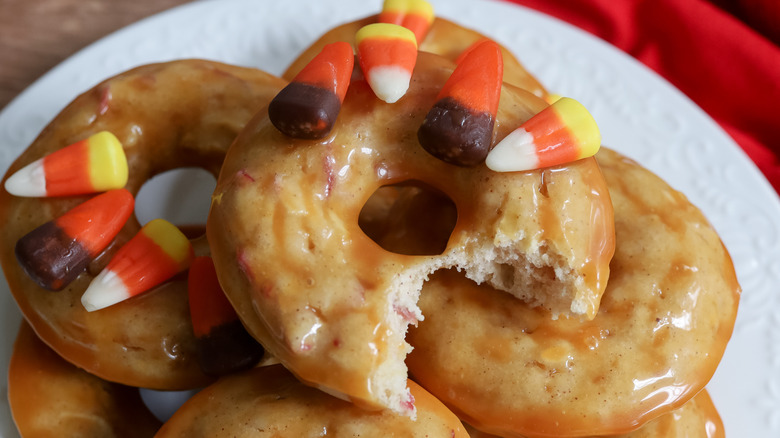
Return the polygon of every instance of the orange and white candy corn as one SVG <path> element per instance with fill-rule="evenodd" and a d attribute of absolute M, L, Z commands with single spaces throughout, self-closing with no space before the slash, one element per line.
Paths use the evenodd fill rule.
<path fill-rule="evenodd" d="M 59 217 L 38 227 L 18 240 L 15 247 L 15 255 L 23 270 L 40 286 L 50 290 L 57 291 L 68 285 L 85 270 L 89 263 L 107 247 L 122 228 L 133 212 L 134 199 L 131 193 L 124 189 L 115 189 L 96 196 L 78 205 Z"/>
<path fill-rule="evenodd" d="M 415 35 L 418 44 L 423 40 L 435 18 L 433 6 L 428 2 L 424 0 L 385 0 L 383 4 L 382 10 L 378 18 L 378 22 L 400 25 L 412 31 Z"/>
<path fill-rule="evenodd" d="M 188 268 L 194 256 L 193 248 L 185 235 L 174 225 L 162 219 L 156 219 L 146 224 L 133 238 L 117 251 L 104 270 L 94 278 L 81 298 L 83 306 L 90 312 L 104 308 L 145 292 L 162 283 Z"/>
<path fill-rule="evenodd" d="M 47 197 L 85 194 L 105 191 L 124 187 L 128 178 L 128 165 L 121 143 L 111 132 L 103 131 L 78 142 L 65 147 L 31 163 L 14 173 L 5 181 L 5 188 L 11 195 L 30 197 Z"/>
<path fill-rule="evenodd" d="M 357 53 L 360 66 L 369 85 L 378 98 L 388 103 L 394 103 L 404 96 L 409 87 L 411 77 L 417 58 L 417 45 L 414 33 L 408 29 L 399 25 L 383 23 L 375 23 L 362 27 L 356 34 Z"/>
<path fill-rule="evenodd" d="M 502 172 L 532 170 L 571 162 L 595 155 L 601 145 L 601 137 L 597 124 L 586 108 L 574 99 L 562 97 L 523 124 L 500 141 L 487 156 L 485 165 L 492 170 Z"/>

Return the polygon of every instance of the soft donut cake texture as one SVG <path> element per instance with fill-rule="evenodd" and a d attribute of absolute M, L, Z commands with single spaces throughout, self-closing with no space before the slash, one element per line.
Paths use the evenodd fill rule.
<path fill-rule="evenodd" d="M 441 268 L 457 267 L 477 282 L 485 282 L 557 313 L 577 313 L 590 317 L 596 314 L 614 247 L 612 208 L 602 174 L 592 158 L 551 169 L 498 174 L 482 166 L 464 169 L 438 160 L 421 149 L 415 134 L 440 87 L 453 71 L 451 61 L 420 51 L 408 93 L 392 106 L 378 100 L 363 81 L 353 78 L 332 134 L 322 141 L 304 141 L 288 138 L 275 129 L 261 111 L 232 145 L 218 180 L 206 229 L 220 281 L 250 332 L 301 379 L 364 405 L 409 411 L 404 358 L 410 349 L 404 338 L 407 325 L 423 318 L 416 305 L 418 291 L 429 274 Z M 457 206 L 457 220 L 445 251 L 439 255 L 409 256 L 386 251 L 366 236 L 357 223 L 360 212 L 369 197 L 380 187 L 408 182 L 418 183 L 445 193 Z M 529 92 L 506 85 L 502 91 L 494 136 L 500 138 L 547 105 Z"/>

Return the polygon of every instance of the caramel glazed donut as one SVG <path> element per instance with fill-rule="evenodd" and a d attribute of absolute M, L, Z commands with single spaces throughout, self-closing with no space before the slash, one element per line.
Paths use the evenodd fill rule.
<path fill-rule="evenodd" d="M 659 416 L 678 408 L 702 390 L 714 373 L 733 330 L 740 292 L 729 254 L 703 215 L 682 195 L 653 174 L 618 153 L 602 148 L 596 156 L 609 187 L 615 215 L 616 245 L 609 280 L 598 314 L 591 322 L 569 317 L 553 320 L 547 310 L 532 307 L 486 285 L 478 285 L 453 270 L 437 272 L 424 287 L 419 305 L 427 318 L 406 337 L 415 348 L 407 360 L 411 376 L 470 424 L 485 432 L 506 437 L 599 436 L 626 433 Z M 421 206 L 447 206 L 439 200 L 406 200 L 394 207 L 393 214 L 408 217 L 421 214 Z M 405 250 L 392 229 L 384 231 L 388 237 L 377 236 L 390 249 Z M 401 222 L 393 227 L 409 227 Z"/>
<path fill-rule="evenodd" d="M 207 233 L 220 282 L 249 332 L 301 380 L 335 395 L 372 408 L 386 407 L 413 416 L 413 404 L 406 388 L 407 372 L 404 360 L 411 347 L 404 340 L 407 326 L 423 318 L 416 304 L 421 285 L 432 271 L 457 266 L 473 279 L 490 284 L 558 314 L 577 313 L 586 318 L 595 316 L 606 282 L 614 245 L 612 209 L 604 179 L 593 157 L 550 169 L 522 172 L 498 173 L 481 166 L 462 168 L 438 160 L 420 147 L 416 134 L 442 85 L 454 71 L 452 61 L 420 51 L 408 91 L 398 102 L 389 105 L 377 99 L 357 68 L 332 131 L 323 140 L 297 140 L 280 133 L 270 122 L 265 109 L 257 115 L 231 146 L 219 178 L 207 224 Z M 412 256 L 387 252 L 364 234 L 357 221 L 363 205 L 378 188 L 409 182 L 430 187 L 447 195 L 457 205 L 457 219 L 447 246 L 441 254 Z M 493 144 L 548 105 L 532 93 L 504 84 L 493 133 Z"/>
<path fill-rule="evenodd" d="M 197 359 L 196 343 L 189 315 L 186 280 L 177 277 L 149 293 L 122 302 L 102 310 L 88 313 L 79 301 L 87 286 L 117 250 L 140 229 L 138 221 L 131 217 L 114 240 L 75 280 L 58 293 L 46 290 L 26 275 L 15 258 L 14 247 L 18 240 L 36 227 L 60 216 L 90 197 L 74 196 L 39 198 L 16 197 L 0 189 L 0 219 L 2 223 L 0 260 L 11 291 L 25 318 L 42 340 L 66 360 L 101 378 L 128 385 L 158 389 L 185 389 L 203 386 L 214 379 L 203 373 Z M 75 99 L 47 126 L 33 143 L 11 166 L 6 178 L 24 165 L 99 131 L 111 131 L 123 145 L 129 169 L 126 189 L 134 195 L 150 177 L 167 170 L 183 167 L 200 167 L 217 176 L 227 148 L 243 125 L 282 88 L 284 81 L 261 71 L 199 60 L 186 60 L 140 67 L 107 80 Z M 192 241 L 195 255 L 208 254 L 208 246 L 203 236 Z"/>
<path fill-rule="evenodd" d="M 211 385 L 190 399 L 160 428 L 160 422 L 148 410 L 139 396 L 137 389 L 107 382 L 66 362 L 37 338 L 30 326 L 23 322 L 16 340 L 9 368 L 9 399 L 20 434 L 25 437 L 77 436 L 82 437 L 209 437 L 228 436 L 233 437 L 284 436 L 307 436 L 325 433 L 332 436 L 433 436 L 464 437 L 464 425 L 439 401 L 413 382 L 409 382 L 418 411 L 418 421 L 384 412 L 367 411 L 302 384 L 280 366 L 267 366 L 228 376 Z M 653 420 L 637 431 L 623 436 L 627 438 L 649 438 L 662 436 L 666 438 L 720 438 L 724 436 L 722 423 L 707 393 L 703 391 L 680 409 Z M 466 425 L 465 429 L 471 437 L 490 437 Z"/>

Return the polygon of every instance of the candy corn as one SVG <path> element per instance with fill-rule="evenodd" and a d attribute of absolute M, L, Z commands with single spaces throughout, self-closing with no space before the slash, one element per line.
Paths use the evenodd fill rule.
<path fill-rule="evenodd" d="M 134 198 L 126 189 L 115 189 L 99 195 L 75 207 L 56 219 L 46 223 L 35 229 L 18 240 L 15 249 L 17 259 L 24 271 L 40 286 L 47 289 L 57 291 L 68 285 L 85 270 L 88 264 L 107 247 L 124 225 L 133 212 Z"/>
<path fill-rule="evenodd" d="M 600 147 L 601 138 L 597 124 L 587 109 L 574 99 L 562 97 L 523 124 L 498 143 L 486 158 L 486 165 L 492 170 L 500 172 L 529 170 L 562 164 L 594 155 Z"/>
<path fill-rule="evenodd" d="M 94 278 L 81 298 L 82 303 L 89 312 L 101 309 L 142 293 L 160 284 L 188 268 L 194 256 L 192 247 L 188 239 L 177 227 L 162 219 L 156 219 L 146 224 L 133 238 L 117 251 L 104 270 Z"/>
<path fill-rule="evenodd" d="M 263 347 L 248 334 L 219 284 L 213 262 L 210 257 L 196 257 L 189 268 L 188 283 L 190 314 L 199 352 L 199 363 L 204 372 L 209 375 L 223 375 L 251 367 L 261 359 L 264 353 Z"/>
<path fill-rule="evenodd" d="M 440 91 L 437 101 L 427 115 L 418 131 L 418 140 L 425 150 L 443 161 L 460 166 L 474 166 L 483 162 L 490 149 L 494 124 L 500 96 L 503 74 L 503 60 L 500 48 L 495 42 L 483 40 L 470 47 L 460 58 L 455 70 Z"/>
<path fill-rule="evenodd" d="M 417 45 L 414 33 L 408 29 L 398 25 L 383 23 L 375 23 L 362 27 L 356 34 L 357 53 L 361 68 L 368 83 L 378 98 L 388 103 L 394 103 L 402 97 L 408 89 L 417 56 Z"/>
<path fill-rule="evenodd" d="M 116 137 L 110 132 L 102 131 L 86 139 L 65 147 L 27 165 L 9 177 L 5 183 L 6 190 L 13 195 L 31 197 L 51 197 L 94 193 L 124 187 L 128 178 L 128 170 L 127 161 L 122 146 Z"/>
<path fill-rule="evenodd" d="M 415 35 L 418 46 L 422 41 L 435 18 L 434 10 L 431 4 L 424 0 L 385 0 L 383 4 L 382 10 L 378 18 L 378 22 L 400 25 L 412 31 Z"/>
<path fill-rule="evenodd" d="M 268 111 L 270 121 L 283 133 L 291 137 L 305 139 L 321 139 L 330 132 L 340 111 L 349 84 L 354 62 L 354 55 L 351 45 L 345 42 L 336 42 L 325 46 L 322 51 L 309 62 L 288 85 L 279 92 L 269 104 Z"/>

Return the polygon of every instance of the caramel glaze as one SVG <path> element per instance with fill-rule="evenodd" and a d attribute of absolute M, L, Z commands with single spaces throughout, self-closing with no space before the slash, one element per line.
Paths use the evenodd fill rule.
<path fill-rule="evenodd" d="M 613 438 L 725 438 L 725 432 L 722 421 L 707 391 L 702 391 L 680 408 L 656 418 L 635 431 L 624 434 L 610 436 Z M 465 424 L 471 438 L 498 438 L 494 435 L 484 433 Z"/>
<path fill-rule="evenodd" d="M 454 62 L 466 49 L 476 42 L 488 38 L 477 32 L 440 17 L 436 17 L 424 39 L 419 44 L 419 50 L 440 55 Z M 350 42 L 354 47 L 354 38 L 356 33 L 361 27 L 376 22 L 378 16 L 374 15 L 335 27 L 323 35 L 300 55 L 288 68 L 282 77 L 290 81 L 296 76 L 311 59 L 319 53 L 326 44 L 341 41 Z M 504 64 L 504 82 L 526 90 L 539 97 L 546 98 L 549 94 L 539 82 L 526 70 L 515 56 L 505 47 L 501 46 Z"/>
<path fill-rule="evenodd" d="M 26 438 L 81 437 L 87 438 L 132 437 L 142 438 L 154 436 L 161 424 L 145 406 L 139 394 L 138 389 L 104 381 L 68 363 L 40 341 L 28 324 L 23 322 L 16 340 L 9 366 L 8 387 L 9 403 L 14 421 L 21 435 Z"/>
<path fill-rule="evenodd" d="M 418 410 L 417 421 L 385 411 L 366 411 L 301 383 L 280 365 L 272 365 L 225 377 L 198 393 L 180 408 L 159 431 L 157 438 L 180 437 L 316 437 L 433 437 L 464 438 L 468 435 L 457 417 L 439 401 L 414 383 L 409 382 Z"/>
<path fill-rule="evenodd" d="M 530 307 L 504 293 L 473 283 L 456 272 L 437 272 L 422 290 L 420 306 L 427 318 L 409 333 L 408 340 L 415 348 L 407 361 L 412 377 L 447 404 L 466 421 L 484 431 L 502 436 L 567 437 L 626 433 L 659 416 L 679 408 L 704 387 L 714 373 L 733 330 L 740 292 L 730 256 L 705 218 L 687 199 L 648 171 L 616 153 L 603 148 L 596 156 L 609 186 L 615 213 L 616 247 L 609 280 L 597 317 L 590 321 L 562 317 L 554 321 L 546 310 Z"/>
<path fill-rule="evenodd" d="M 400 375 L 405 376 L 404 357 L 408 348 L 403 339 L 406 325 L 420 318 L 415 306 L 390 295 L 394 287 L 418 281 L 399 273 L 451 263 L 460 254 L 479 264 L 476 245 L 504 245 L 515 254 L 537 251 L 562 259 L 582 276 L 578 299 L 588 303 L 587 314 L 594 315 L 605 284 L 614 243 L 611 205 L 604 180 L 594 159 L 586 159 L 548 171 L 543 181 L 540 171 L 505 174 L 493 173 L 483 166 L 467 169 L 446 164 L 427 154 L 417 142 L 416 131 L 454 65 L 436 55 L 420 52 L 408 94 L 392 106 L 378 100 L 364 81 L 354 78 L 331 136 L 318 142 L 289 139 L 275 130 L 262 110 L 231 147 L 218 181 L 206 230 L 221 283 L 249 331 L 276 357 L 303 380 L 368 405 L 377 406 L 379 381 L 390 377 L 378 369 L 390 361 L 396 361 Z M 457 205 L 457 220 L 445 252 L 435 256 L 411 256 L 386 252 L 362 232 L 357 220 L 364 203 L 379 187 L 415 180 L 448 196 Z M 529 93 L 508 85 L 504 86 L 494 135 L 499 139 L 547 105 Z M 401 328 L 391 326 L 400 314 L 407 321 Z M 416 293 L 409 292 L 409 301 L 416 301 Z M 567 312 L 571 301 L 562 305 Z"/>
<path fill-rule="evenodd" d="M 283 81 L 260 71 L 197 60 L 188 60 L 140 67 L 107 80 L 75 99 L 45 128 L 29 148 L 13 163 L 7 175 L 50 152 L 102 130 L 112 131 L 124 145 L 129 167 L 128 188 L 134 195 L 151 176 L 178 167 L 202 167 L 217 176 L 228 145 L 257 109 L 265 105 L 283 85 Z M 195 359 L 195 347 L 189 315 L 185 274 L 151 292 L 90 314 L 81 306 L 80 297 L 91 280 L 108 261 L 113 253 L 141 228 L 133 216 L 110 246 L 67 289 L 54 293 L 42 289 L 26 276 L 15 259 L 13 249 L 18 239 L 39 225 L 59 216 L 88 197 L 44 198 L 18 198 L 0 190 L 0 242 L 0 260 L 11 290 L 24 315 L 39 336 L 65 359 L 104 379 L 129 385 L 163 389 L 183 389 L 201 386 L 212 380 L 202 374 Z M 205 236 L 193 241 L 197 255 L 209 254 Z"/>

